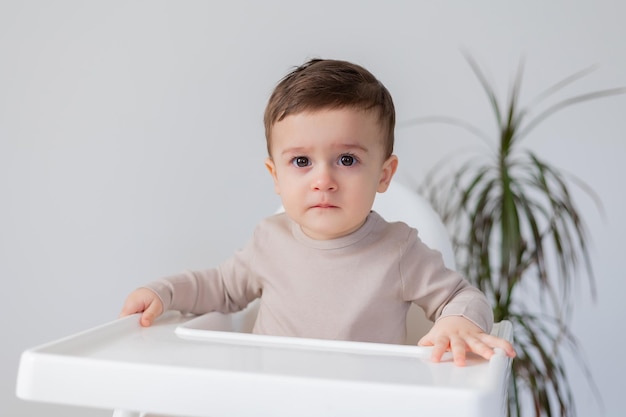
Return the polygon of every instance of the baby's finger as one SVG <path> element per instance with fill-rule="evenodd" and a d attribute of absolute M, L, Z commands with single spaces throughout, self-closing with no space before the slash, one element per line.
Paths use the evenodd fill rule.
<path fill-rule="evenodd" d="M 143 305 L 141 305 L 137 303 L 130 300 L 127 300 L 124 304 L 119 315 L 120 318 L 134 314 L 143 311 Z"/>
<path fill-rule="evenodd" d="M 484 334 L 480 340 L 492 350 L 496 348 L 502 349 L 507 356 L 512 358 L 516 356 L 515 350 L 512 344 L 506 340 L 489 334 Z"/>
<path fill-rule="evenodd" d="M 495 354 L 492 347 L 479 338 L 473 337 L 467 337 L 465 341 L 469 350 L 474 353 L 488 360 Z"/>
<path fill-rule="evenodd" d="M 153 301 L 143 313 L 140 320 L 140 324 L 145 327 L 150 327 L 153 322 L 155 318 L 159 316 L 162 312 L 162 308 L 159 302 L 155 302 Z"/>
<path fill-rule="evenodd" d="M 466 351 L 467 347 L 465 342 L 463 339 L 456 337 L 451 338 L 450 344 L 450 348 L 452 352 L 454 361 L 456 366 L 465 366 L 466 360 Z"/>
<path fill-rule="evenodd" d="M 431 360 L 434 362 L 440 362 L 443 355 L 449 348 L 450 344 L 450 340 L 446 337 L 441 336 L 436 339 L 433 344 L 433 349 L 431 355 Z"/>

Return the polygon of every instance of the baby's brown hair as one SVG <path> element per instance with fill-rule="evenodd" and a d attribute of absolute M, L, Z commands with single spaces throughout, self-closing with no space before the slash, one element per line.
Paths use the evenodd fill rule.
<path fill-rule="evenodd" d="M 267 105 L 264 116 L 265 132 L 268 152 L 271 156 L 271 133 L 273 125 L 288 116 L 306 111 L 313 111 L 325 109 L 337 109 L 347 107 L 365 111 L 373 110 L 378 112 L 379 121 L 386 135 L 384 142 L 385 156 L 389 157 L 393 152 L 395 121 L 395 110 L 392 98 L 386 87 L 367 70 L 360 66 L 349 62 L 337 60 L 311 59 L 288 74 L 278 83 L 271 96 Z"/>

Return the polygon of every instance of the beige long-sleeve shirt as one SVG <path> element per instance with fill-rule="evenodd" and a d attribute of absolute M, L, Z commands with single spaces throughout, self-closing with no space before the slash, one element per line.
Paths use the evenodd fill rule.
<path fill-rule="evenodd" d="M 163 301 L 164 308 L 199 314 L 212 311 L 231 312 L 241 310 L 252 300 L 261 297 L 258 316 L 253 330 L 256 334 L 389 343 L 404 343 L 406 336 L 406 314 L 411 303 L 417 303 L 431 320 L 450 315 L 463 315 L 487 332 L 491 330 L 493 319 L 492 311 L 484 295 L 470 284 L 459 274 L 445 267 L 440 253 L 427 247 L 419 238 L 416 230 L 400 222 L 389 223 L 372 211 L 363 226 L 352 234 L 333 240 L 314 240 L 305 235 L 297 224 L 284 214 L 275 215 L 262 221 L 247 244 L 217 268 L 194 272 L 190 271 L 163 279 L 148 285 Z"/>

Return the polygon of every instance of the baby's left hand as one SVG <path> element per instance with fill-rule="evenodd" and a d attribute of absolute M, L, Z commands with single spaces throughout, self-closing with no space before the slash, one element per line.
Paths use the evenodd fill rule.
<path fill-rule="evenodd" d="M 489 360 L 494 354 L 494 348 L 499 348 L 503 350 L 508 357 L 515 357 L 515 351 L 512 345 L 508 341 L 486 333 L 481 329 L 469 320 L 460 316 L 450 316 L 439 319 L 432 328 L 418 343 L 419 346 L 433 346 L 431 358 L 434 362 L 440 362 L 445 351 L 451 351 L 453 356 L 454 362 L 457 366 L 465 366 L 466 352 L 471 351 Z"/>

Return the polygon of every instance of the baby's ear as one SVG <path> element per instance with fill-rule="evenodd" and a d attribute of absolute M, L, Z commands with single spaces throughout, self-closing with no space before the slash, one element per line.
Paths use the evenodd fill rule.
<path fill-rule="evenodd" d="M 381 171 L 381 174 L 377 190 L 380 194 L 386 191 L 397 169 L 398 165 L 398 159 L 396 155 L 391 155 L 383 164 Z"/>
<path fill-rule="evenodd" d="M 280 190 L 277 176 L 276 167 L 271 157 L 267 157 L 265 161 L 265 166 L 269 172 L 272 177 L 274 184 L 275 192 L 276 194 L 280 194 Z"/>

